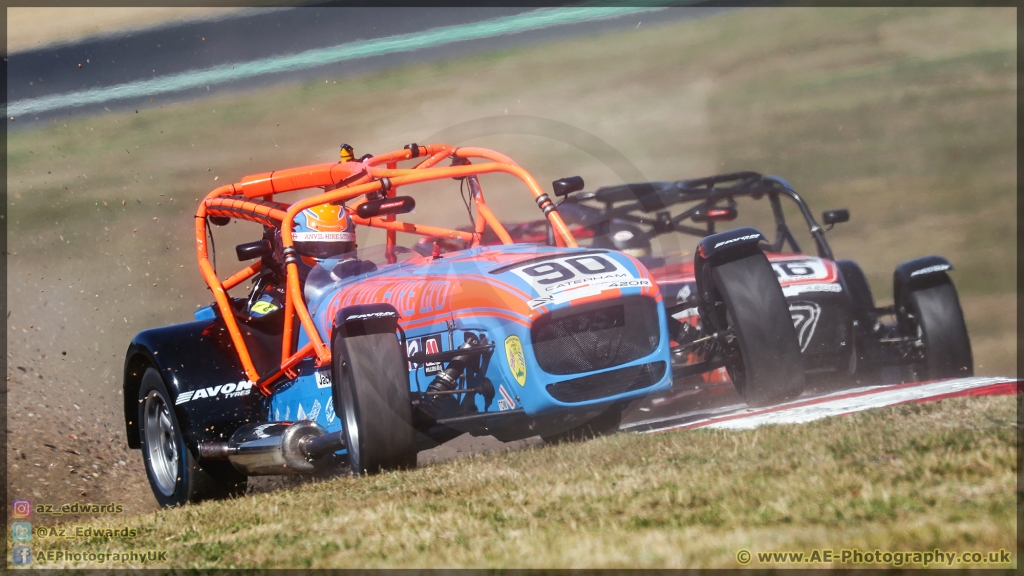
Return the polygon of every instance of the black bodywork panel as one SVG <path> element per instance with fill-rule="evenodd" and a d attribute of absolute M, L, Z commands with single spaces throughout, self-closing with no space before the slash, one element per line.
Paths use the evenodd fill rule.
<path fill-rule="evenodd" d="M 931 255 L 904 262 L 897 266 L 894 272 L 894 286 L 898 292 L 900 286 L 911 288 L 920 283 L 926 283 L 939 275 L 943 275 L 954 267 L 946 258 L 936 255 Z"/>
<path fill-rule="evenodd" d="M 192 322 L 145 330 L 134 337 L 127 350 L 123 384 L 125 421 L 128 444 L 133 448 L 139 448 L 138 411 L 138 391 L 142 376 L 148 365 L 159 370 L 172 402 L 186 442 L 193 451 L 200 441 L 226 441 L 232 432 L 246 422 L 266 420 L 270 400 L 253 387 L 245 393 L 248 380 L 222 322 L 218 319 Z M 232 385 L 228 394 L 223 393 L 224 385 Z M 242 324 L 243 333 L 253 331 Z"/>

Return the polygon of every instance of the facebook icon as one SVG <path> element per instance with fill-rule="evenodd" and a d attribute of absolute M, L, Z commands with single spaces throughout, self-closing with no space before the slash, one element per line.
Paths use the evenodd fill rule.
<path fill-rule="evenodd" d="M 14 546 L 12 550 L 12 560 L 14 565 L 27 565 L 32 563 L 32 550 L 30 546 Z"/>

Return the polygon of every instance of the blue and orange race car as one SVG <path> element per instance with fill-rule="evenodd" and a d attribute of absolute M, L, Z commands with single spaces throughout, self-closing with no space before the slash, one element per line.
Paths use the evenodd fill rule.
<path fill-rule="evenodd" d="M 673 363 L 664 298 L 642 262 L 614 250 L 581 248 L 536 180 L 508 157 L 488 149 L 410 144 L 400 151 L 358 159 L 343 145 L 342 161 L 247 176 L 210 192 L 200 204 L 195 219 L 199 268 L 216 301 L 196 311 L 194 321 L 140 332 L 129 345 L 124 372 L 124 412 L 129 445 L 142 451 L 149 480 L 157 501 L 166 506 L 240 493 L 250 475 L 303 474 L 343 466 L 358 474 L 415 466 L 417 452 L 467 432 L 510 440 L 540 435 L 549 441 L 616 430 L 626 404 L 671 386 Z M 779 284 L 757 244 L 758 232 L 747 229 L 707 237 L 700 246 L 699 307 L 716 320 L 717 363 L 691 366 L 697 372 L 727 365 L 744 379 L 748 402 L 762 404 L 798 395 L 803 385 L 800 351 Z M 479 176 L 493 173 L 509 174 L 522 181 L 553 231 L 552 245 L 516 244 L 486 204 Z M 299 249 L 296 219 L 303 211 L 327 205 L 359 225 L 386 230 L 386 244 L 310 260 Z M 397 220 L 415 207 L 415 198 L 397 193 L 418 183 L 453 179 L 470 188 L 471 229 L 449 229 Z M 208 233 L 233 219 L 262 225 L 262 239 L 237 246 L 239 261 L 256 261 L 222 281 L 209 261 Z M 425 255 L 398 245 L 398 232 L 461 242 L 465 249 L 443 253 L 438 243 Z M 556 180 L 556 192 L 582 189 L 582 179 Z M 285 204 L 280 196 L 313 189 L 314 195 Z M 228 291 L 251 279 L 248 296 L 233 297 Z M 486 245 L 484 234 L 494 234 L 501 244 Z"/>

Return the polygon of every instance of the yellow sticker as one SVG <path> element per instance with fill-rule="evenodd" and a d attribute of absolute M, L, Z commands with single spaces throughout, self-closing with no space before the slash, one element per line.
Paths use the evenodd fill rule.
<path fill-rule="evenodd" d="M 251 312 L 259 314 L 268 314 L 280 308 L 271 302 L 263 301 L 257 301 L 251 308 Z"/>
<path fill-rule="evenodd" d="M 516 336 L 509 336 L 505 341 L 505 348 L 507 360 L 511 371 L 520 386 L 525 386 L 526 376 L 526 368 L 524 351 L 520 339 Z"/>

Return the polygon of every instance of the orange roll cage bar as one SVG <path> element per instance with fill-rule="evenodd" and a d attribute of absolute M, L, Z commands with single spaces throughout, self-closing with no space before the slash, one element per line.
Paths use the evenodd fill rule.
<path fill-rule="evenodd" d="M 471 147 L 457 148 L 444 144 L 421 145 L 411 144 L 401 150 L 355 160 L 301 167 L 245 176 L 239 182 L 218 187 L 209 193 L 200 204 L 196 214 L 196 241 L 200 272 L 214 295 L 215 301 L 246 375 L 262 393 L 269 395 L 273 383 L 284 374 L 295 378 L 292 368 L 305 358 L 315 356 L 317 367 L 328 365 L 331 359 L 330 349 L 321 339 L 302 297 L 297 266 L 293 253 L 292 228 L 294 219 L 302 210 L 327 203 L 342 203 L 355 199 L 354 207 L 367 200 L 366 195 L 380 193 L 392 198 L 400 186 L 450 178 L 467 178 L 478 217 L 473 232 L 396 221 L 394 214 L 379 217 L 363 218 L 350 213 L 355 224 L 383 229 L 387 232 L 387 254 L 392 260 L 397 232 L 462 240 L 478 247 L 486 226 L 490 226 L 503 244 L 513 244 L 511 237 L 486 204 L 477 176 L 492 173 L 506 173 L 517 177 L 525 184 L 554 229 L 556 246 L 576 247 L 577 243 L 547 195 L 532 176 L 507 156 L 488 149 Z M 272 374 L 261 376 L 255 369 L 226 292 L 258 273 L 262 265 L 257 262 L 221 281 L 210 264 L 207 243 L 207 217 L 242 219 L 281 229 L 287 274 L 281 366 Z M 274 202 L 274 195 L 311 188 L 324 188 L 323 192 L 291 204 Z M 296 315 L 310 342 L 296 352 L 291 349 Z M 412 168 L 398 169 L 397 163 L 417 158 L 426 158 Z M 450 167 L 436 167 L 446 158 L 454 160 Z M 484 159 L 486 163 L 470 164 L 470 158 Z"/>

